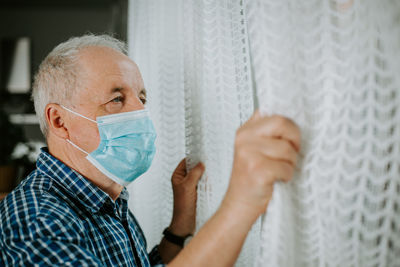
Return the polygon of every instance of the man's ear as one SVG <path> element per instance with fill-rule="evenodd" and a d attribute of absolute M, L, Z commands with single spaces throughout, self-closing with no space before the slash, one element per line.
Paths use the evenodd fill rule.
<path fill-rule="evenodd" d="M 48 126 L 48 132 L 54 134 L 60 138 L 65 139 L 69 139 L 69 136 L 68 129 L 65 123 L 66 112 L 61 106 L 57 104 L 51 103 L 52 104 L 47 104 L 45 108 L 45 113 L 46 119 Z"/>

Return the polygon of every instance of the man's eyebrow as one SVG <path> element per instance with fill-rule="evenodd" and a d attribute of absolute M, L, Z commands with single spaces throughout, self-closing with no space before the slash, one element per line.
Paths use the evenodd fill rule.
<path fill-rule="evenodd" d="M 124 88 L 118 87 L 111 89 L 110 93 L 114 93 L 119 92 L 124 90 Z"/>
<path fill-rule="evenodd" d="M 112 94 L 118 92 L 120 92 L 126 90 L 122 87 L 116 87 L 112 89 L 111 89 L 110 93 Z M 145 88 L 143 88 L 139 91 L 139 95 L 142 94 L 146 97 L 147 96 L 147 92 Z"/>

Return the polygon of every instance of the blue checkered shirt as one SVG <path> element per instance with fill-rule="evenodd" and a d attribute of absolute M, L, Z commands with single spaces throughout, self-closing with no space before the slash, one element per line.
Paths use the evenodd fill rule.
<path fill-rule="evenodd" d="M 79 174 L 48 153 L 47 149 L 43 149 L 37 161 L 37 168 L 11 193 L 0 203 L 0 266 L 147 266 L 163 266 L 156 246 L 148 255 L 146 248 L 146 242 L 143 233 L 133 215 L 128 208 L 128 193 L 125 187 L 118 199 L 114 201 L 103 191 Z"/>

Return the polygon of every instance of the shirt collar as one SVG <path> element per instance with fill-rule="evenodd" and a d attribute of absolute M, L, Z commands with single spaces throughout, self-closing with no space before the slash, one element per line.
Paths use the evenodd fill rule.
<path fill-rule="evenodd" d="M 115 209 L 114 201 L 110 197 L 109 195 L 76 171 L 72 169 L 56 158 L 49 153 L 48 148 L 42 148 L 37 161 L 37 169 L 53 179 L 64 187 L 72 197 L 76 199 L 87 209 L 94 213 L 98 212 L 105 203 L 109 203 L 112 205 L 112 209 Z M 129 195 L 125 186 L 120 194 L 120 198 L 127 202 Z"/>

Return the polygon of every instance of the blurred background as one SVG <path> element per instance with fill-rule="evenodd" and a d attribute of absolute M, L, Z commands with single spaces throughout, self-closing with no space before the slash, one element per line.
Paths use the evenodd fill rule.
<path fill-rule="evenodd" d="M 108 33 L 122 40 L 127 41 L 127 12 L 128 0 L 0 0 L 0 200 L 17 185 L 21 179 L 34 169 L 36 158 L 41 147 L 45 145 L 34 110 L 33 103 L 30 98 L 33 78 L 39 65 L 46 55 L 58 44 L 73 36 L 81 35 L 88 32 L 97 33 Z"/>

